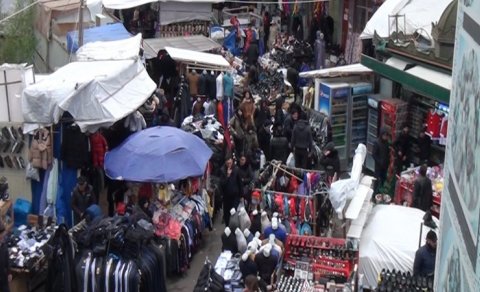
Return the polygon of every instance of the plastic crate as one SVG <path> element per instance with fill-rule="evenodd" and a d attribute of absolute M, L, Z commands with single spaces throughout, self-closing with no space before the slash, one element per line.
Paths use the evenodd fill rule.
<path fill-rule="evenodd" d="M 27 223 L 27 218 L 30 213 L 31 213 L 32 205 L 29 201 L 20 198 L 15 201 L 14 208 L 14 223 L 15 227 L 17 227 L 21 225 L 26 225 Z"/>

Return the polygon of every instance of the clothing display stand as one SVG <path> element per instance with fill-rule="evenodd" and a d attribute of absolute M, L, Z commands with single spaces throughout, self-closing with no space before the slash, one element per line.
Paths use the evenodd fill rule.
<path fill-rule="evenodd" d="M 300 226 L 306 222 L 312 226 L 312 235 L 317 235 L 317 212 L 318 196 L 316 195 L 323 193 L 326 187 L 325 181 L 324 171 L 313 170 L 291 167 L 284 165 L 279 161 L 271 161 L 269 167 L 271 168 L 272 172 L 271 176 L 262 188 L 257 188 L 253 190 L 262 194 L 262 204 L 264 208 L 273 212 L 275 212 L 284 217 L 281 219 L 291 219 L 297 222 L 300 211 L 300 201 L 304 204 L 303 208 L 312 207 L 311 219 L 301 222 Z M 277 178 L 279 172 L 284 174 L 298 181 L 300 184 L 306 182 L 297 173 L 314 173 L 320 176 L 315 186 L 311 186 L 305 187 L 310 190 L 305 194 L 293 193 L 282 191 L 278 191 L 272 186 Z M 274 197 L 281 196 L 282 200 L 283 208 L 275 204 L 281 200 Z M 291 206 L 291 198 L 294 198 L 295 206 Z M 283 202 L 290 205 L 288 207 L 283 204 Z M 297 210 L 297 206 L 298 204 L 298 213 Z"/>

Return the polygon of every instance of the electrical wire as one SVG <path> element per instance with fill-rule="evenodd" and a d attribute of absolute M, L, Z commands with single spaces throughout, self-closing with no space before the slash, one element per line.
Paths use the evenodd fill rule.
<path fill-rule="evenodd" d="M 0 19 L 0 24 L 2 24 L 8 20 L 25 11 L 31 7 L 35 5 L 41 1 L 39 0 L 38 0 L 34 2 L 17 11 L 10 15 L 4 18 Z"/>

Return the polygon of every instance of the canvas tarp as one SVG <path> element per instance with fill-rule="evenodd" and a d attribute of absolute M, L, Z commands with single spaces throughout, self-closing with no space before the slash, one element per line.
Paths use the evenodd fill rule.
<path fill-rule="evenodd" d="M 107 127 L 138 109 L 151 95 L 156 87 L 155 83 L 151 80 L 142 63 L 137 56 L 140 48 L 141 35 L 138 35 L 128 40 L 109 42 L 96 42 L 87 44 L 79 49 L 80 61 L 71 63 L 61 68 L 38 83 L 28 86 L 22 93 L 23 113 L 25 123 L 31 124 L 24 127 L 26 131 L 34 129 L 36 124 L 47 125 L 58 123 L 63 113 L 68 111 L 82 130 L 86 132 L 93 132 L 102 127 Z M 122 59 L 112 60 L 112 58 L 105 59 L 105 56 L 112 56 L 131 57 Z M 119 49 L 131 48 L 130 53 L 124 52 L 119 52 Z M 98 59 L 94 58 L 98 53 Z"/>
<path fill-rule="evenodd" d="M 0 122 L 23 122 L 21 95 L 22 91 L 27 85 L 32 84 L 36 76 L 34 75 L 33 66 L 25 64 L 4 64 L 0 66 Z"/>
<path fill-rule="evenodd" d="M 387 0 L 381 5 L 367 23 L 363 31 L 360 36 L 361 39 L 372 39 L 375 31 L 381 38 L 389 38 L 389 26 L 392 33 L 395 29 L 395 17 L 388 17 L 390 16 L 399 15 L 398 20 L 398 24 L 399 30 L 403 31 L 407 35 L 411 35 L 417 30 L 423 36 L 431 39 L 432 23 L 438 22 L 444 11 L 453 0 Z"/>
<path fill-rule="evenodd" d="M 158 51 L 165 49 L 167 47 L 171 47 L 181 49 L 186 49 L 200 52 L 204 52 L 219 48 L 222 46 L 211 39 L 206 37 L 202 35 L 196 35 L 194 36 L 188 36 L 167 38 L 163 38 L 145 39 L 144 42 L 145 56 L 148 58 L 153 58 L 157 56 Z"/>
<path fill-rule="evenodd" d="M 376 288 L 378 276 L 382 269 L 396 270 L 406 272 L 410 271 L 412 274 L 415 254 L 419 247 L 419 243 L 421 226 L 425 212 L 418 209 L 395 205 L 377 205 L 373 209 L 366 223 L 360 240 L 359 261 L 358 273 L 364 275 L 364 287 L 369 287 Z M 423 226 L 422 235 L 422 246 L 425 242 L 425 237 L 430 228 Z M 439 224 L 438 219 L 434 218 L 435 224 Z"/>
<path fill-rule="evenodd" d="M 126 39 L 130 38 L 131 34 L 127 31 L 122 23 L 116 23 L 87 29 L 84 30 L 84 35 L 83 44 L 98 41 L 112 41 Z M 79 47 L 78 42 L 78 38 L 79 32 L 76 30 L 67 33 L 67 52 L 76 52 Z"/>
<path fill-rule="evenodd" d="M 189 65 L 204 67 L 208 67 L 208 68 L 213 70 L 218 69 L 224 70 L 230 68 L 230 65 L 224 57 L 220 55 L 194 51 L 190 50 L 180 49 L 169 47 L 165 47 L 166 50 L 172 59 L 179 62 Z"/>

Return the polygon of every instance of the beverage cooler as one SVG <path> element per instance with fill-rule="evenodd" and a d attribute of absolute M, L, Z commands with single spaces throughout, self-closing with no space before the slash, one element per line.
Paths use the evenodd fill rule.
<path fill-rule="evenodd" d="M 350 159 L 353 159 L 357 146 L 361 143 L 366 145 L 367 141 L 368 110 L 368 95 L 373 92 L 373 87 L 371 83 L 363 82 L 359 82 L 350 84 L 351 88 L 350 109 L 351 114 L 351 118 L 349 121 L 349 134 L 350 132 L 349 147 Z"/>
<path fill-rule="evenodd" d="M 408 103 L 400 99 L 396 98 L 388 98 L 381 101 L 381 121 L 380 125 L 384 128 L 390 133 L 391 137 L 392 144 L 397 138 L 400 134 L 404 125 L 406 124 L 408 115 Z"/>
<path fill-rule="evenodd" d="M 367 139 L 367 154 L 365 164 L 367 169 L 374 171 L 375 165 L 372 155 L 373 146 L 378 137 L 379 132 L 380 128 L 381 106 L 381 101 L 383 97 L 379 95 L 369 95 L 368 98 L 368 116 Z"/>
<path fill-rule="evenodd" d="M 348 83 L 334 83 L 320 82 L 316 79 L 316 88 L 315 92 L 316 96 L 316 100 L 318 100 L 318 109 L 320 112 L 325 114 L 330 118 L 332 131 L 332 138 L 339 155 L 341 167 L 341 169 L 345 169 L 347 165 L 349 140 L 348 133 L 350 114 L 349 110 L 350 86 Z"/>

